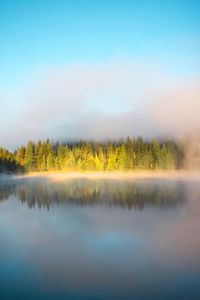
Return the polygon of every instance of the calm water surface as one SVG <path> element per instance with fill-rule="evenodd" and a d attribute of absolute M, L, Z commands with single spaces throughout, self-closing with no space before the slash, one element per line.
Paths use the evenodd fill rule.
<path fill-rule="evenodd" d="M 37 177 L 39 178 L 14 178 L 0 179 L 0 299 L 73 299 L 109 300 L 120 299 L 124 300 L 133 299 L 200 299 L 200 182 L 164 180 L 144 180 L 130 181 L 78 179 L 58 181 Z"/>

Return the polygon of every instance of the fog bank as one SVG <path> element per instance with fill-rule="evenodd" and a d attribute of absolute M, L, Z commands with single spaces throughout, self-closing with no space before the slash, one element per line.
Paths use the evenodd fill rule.
<path fill-rule="evenodd" d="M 183 136 L 182 140 L 181 138 L 181 142 L 184 152 L 184 154 L 183 167 L 189 170 L 200 170 L 200 132 L 191 132 L 190 134 Z"/>
<path fill-rule="evenodd" d="M 31 81 L 29 87 L 20 90 L 17 96 L 13 93 L 11 98 L 6 100 L 12 102 L 15 96 L 21 98 L 20 106 L 15 109 L 15 117 L 6 116 L 8 125 L 1 120 L 0 135 L 0 144 L 13 149 L 21 143 L 25 143 L 30 139 L 36 140 L 45 138 L 70 140 L 75 139 L 116 139 L 128 136 L 132 137 L 140 135 L 145 138 L 162 137 L 179 138 L 188 133 L 200 130 L 200 78 L 186 78 L 178 76 L 168 69 L 155 64 L 136 63 L 118 60 L 97 65 L 87 64 L 79 64 L 66 67 L 51 68 L 40 73 L 36 81 Z"/>

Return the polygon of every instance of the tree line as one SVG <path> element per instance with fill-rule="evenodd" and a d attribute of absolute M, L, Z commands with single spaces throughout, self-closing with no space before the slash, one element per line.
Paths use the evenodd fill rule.
<path fill-rule="evenodd" d="M 27 172 L 34 171 L 96 171 L 135 170 L 176 169 L 180 167 L 182 156 L 181 151 L 178 146 L 174 141 L 168 141 L 162 142 L 155 139 L 148 141 L 143 140 L 141 137 L 134 139 L 128 138 L 125 140 L 101 142 L 83 141 L 68 143 L 57 143 L 51 142 L 48 140 L 35 142 L 29 141 L 27 145 L 19 147 L 14 153 L 11 153 L 7 150 L 0 148 L 0 171 L 6 170 L 13 171 L 23 170 Z"/>
<path fill-rule="evenodd" d="M 46 141 L 39 141 L 35 143 L 33 141 L 29 141 L 27 145 L 19 148 L 15 153 L 16 162 L 27 171 L 43 171 L 66 170 L 74 171 L 78 170 L 103 171 L 124 170 L 145 169 L 143 170 L 166 169 L 175 169 L 179 167 L 180 163 L 180 151 L 176 143 L 171 141 L 161 142 L 155 139 L 151 141 L 145 141 L 141 138 L 134 139 L 128 138 L 124 140 L 112 142 L 110 141 L 102 143 L 85 141 L 81 141 L 72 143 L 55 143 L 51 142 L 47 139 Z"/>
<path fill-rule="evenodd" d="M 0 148 L 0 173 L 9 172 L 11 172 L 22 171 L 23 167 L 17 162 L 16 156 L 15 154 L 8 151 L 8 150 L 1 147 Z"/>

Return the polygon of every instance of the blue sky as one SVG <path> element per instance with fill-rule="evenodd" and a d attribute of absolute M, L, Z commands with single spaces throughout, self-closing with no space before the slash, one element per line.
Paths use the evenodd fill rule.
<path fill-rule="evenodd" d="M 29 89 L 34 93 L 34 83 L 44 73 L 55 72 L 49 70 L 68 68 L 75 65 L 79 65 L 94 69 L 114 61 L 121 64 L 137 63 L 155 66 L 177 80 L 191 80 L 199 78 L 200 66 L 200 23 L 199 18 L 200 2 L 196 0 L 157 1 L 153 0 L 129 1 L 108 1 L 84 1 L 79 0 L 67 1 L 37 0 L 33 1 L 7 0 L 0 0 L 0 93 L 1 109 L 5 113 L 0 123 L 3 127 L 8 121 L 9 112 L 14 119 L 15 112 L 23 107 L 25 101 L 27 109 L 33 100 L 23 100 L 23 91 Z M 96 104 L 93 103 L 93 107 L 100 107 L 104 110 L 104 105 L 98 103 L 100 97 L 96 97 Z M 109 111 L 114 105 L 109 106 L 108 101 L 104 111 Z M 123 103 L 117 107 L 123 111 Z M 112 105 L 115 98 L 111 96 Z M 12 129 L 12 123 L 9 128 Z"/>

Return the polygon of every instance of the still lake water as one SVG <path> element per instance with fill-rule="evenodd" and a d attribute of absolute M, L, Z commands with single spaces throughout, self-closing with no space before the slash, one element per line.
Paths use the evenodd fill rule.
<path fill-rule="evenodd" d="M 136 299 L 200 299 L 200 182 L 152 179 L 132 181 L 78 179 L 58 181 L 53 181 L 47 178 L 30 178 L 0 179 L 0 299 L 51 299 L 93 300 Z"/>

